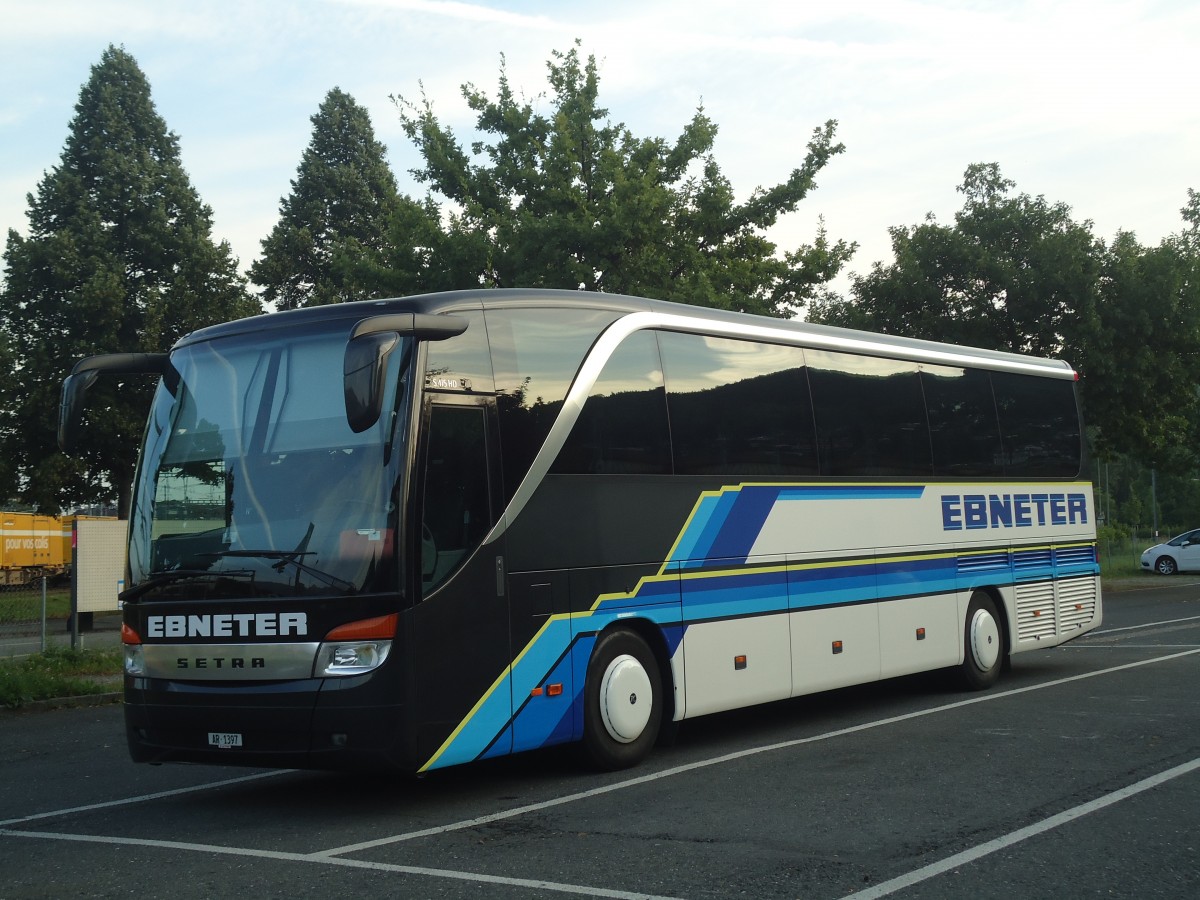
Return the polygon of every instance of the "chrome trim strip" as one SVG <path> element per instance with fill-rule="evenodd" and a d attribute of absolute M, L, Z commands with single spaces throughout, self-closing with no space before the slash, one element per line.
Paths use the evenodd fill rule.
<path fill-rule="evenodd" d="M 186 681 L 252 681 L 305 679 L 313 677 L 313 666 L 321 642 L 299 643 L 207 644 L 143 644 L 144 677 Z"/>

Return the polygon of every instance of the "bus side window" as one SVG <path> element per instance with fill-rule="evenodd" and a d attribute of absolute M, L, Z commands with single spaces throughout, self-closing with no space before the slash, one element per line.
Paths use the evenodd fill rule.
<path fill-rule="evenodd" d="M 994 372 L 991 377 L 1002 434 L 1006 475 L 1018 477 L 1032 476 L 1074 478 L 1078 476 L 1082 439 L 1073 383 L 1066 380 L 1053 380 L 1015 373 Z"/>
<path fill-rule="evenodd" d="M 427 389 L 446 391 L 492 394 L 495 388 L 488 340 L 484 317 L 481 311 L 468 310 L 456 311 L 451 314 L 468 321 L 467 330 L 460 335 L 446 340 L 428 342 L 425 381 Z"/>
<path fill-rule="evenodd" d="M 989 373 L 982 370 L 929 365 L 922 365 L 920 376 L 929 417 L 935 476 L 984 477 L 1002 477 L 1004 473 L 1002 442 Z"/>
<path fill-rule="evenodd" d="M 524 478 L 560 412 L 575 374 L 597 338 L 620 314 L 611 310 L 584 308 L 559 308 L 549 307 L 489 309 L 486 314 L 488 333 L 494 359 L 505 499 L 511 499 Z"/>
<path fill-rule="evenodd" d="M 917 364 L 898 360 L 818 350 L 806 350 L 817 431 L 821 474 L 836 476 L 930 476 L 934 470 L 928 419 Z"/>
<path fill-rule="evenodd" d="M 550 470 L 554 474 L 671 474 L 670 442 L 664 386 L 656 334 L 644 330 L 628 336 L 607 361 L 568 438 Z"/>
<path fill-rule="evenodd" d="M 732 477 L 807 477 L 818 473 L 815 432 L 802 348 L 663 331 L 659 336 L 666 378 L 675 474 Z"/>
<path fill-rule="evenodd" d="M 422 579 L 425 594 L 437 587 L 466 560 L 486 534 L 492 520 L 489 499 L 485 409 L 480 406 L 435 405 L 430 410 L 423 508 L 421 547 Z"/>

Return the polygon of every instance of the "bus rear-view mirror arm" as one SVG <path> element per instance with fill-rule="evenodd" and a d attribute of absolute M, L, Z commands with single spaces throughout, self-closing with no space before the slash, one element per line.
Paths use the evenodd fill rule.
<path fill-rule="evenodd" d="M 168 353 L 118 353 L 99 355 L 85 358 L 76 363 L 70 375 L 64 380 L 60 403 L 57 439 L 60 449 L 65 453 L 71 453 L 75 447 L 81 421 L 85 394 L 101 375 L 162 375 L 168 370 Z"/>
<path fill-rule="evenodd" d="M 462 334 L 469 323 L 463 318 L 409 312 L 374 316 L 360 320 L 351 331 L 344 355 L 344 393 L 347 421 L 354 433 L 360 433 L 375 425 L 381 414 L 388 358 L 403 336 L 421 340 L 444 340 Z"/>

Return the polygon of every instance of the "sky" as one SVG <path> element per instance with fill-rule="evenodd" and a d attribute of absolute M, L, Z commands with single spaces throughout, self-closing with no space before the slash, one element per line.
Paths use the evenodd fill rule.
<path fill-rule="evenodd" d="M 60 159 L 81 87 L 109 43 L 125 47 L 146 73 L 159 114 L 180 140 L 182 160 L 196 190 L 213 211 L 214 238 L 229 241 L 243 271 L 258 257 L 311 136 L 311 117 L 330 88 L 340 87 L 367 109 L 403 192 L 421 198 L 426 190 L 408 175 L 421 159 L 403 134 L 391 96 L 428 97 L 441 121 L 469 143 L 475 121 L 459 90 L 467 82 L 494 95 L 502 56 L 514 90 L 532 99 L 548 93 L 546 61 L 576 42 L 599 62 L 601 106 L 638 136 L 675 140 L 700 106 L 720 128 L 712 154 L 740 198 L 783 181 L 800 165 L 813 130 L 831 118 L 846 149 L 818 175 L 816 190 L 770 231 L 782 252 L 812 239 L 822 218 L 830 237 L 860 244 L 835 287 L 845 292 L 851 275 L 891 259 L 888 227 L 917 225 L 929 215 L 948 225 L 963 203 L 957 189 L 969 164 L 995 161 L 1019 191 L 1066 204 L 1104 240 L 1124 229 L 1150 245 L 1179 230 L 1188 188 L 1200 189 L 1200 66 L 1200 4 L 1192 0 L 1045 2 L 1030 0 L 840 0 L 825 3 L 685 0 L 0 0 L 0 227 L 27 233 L 27 197 Z"/>

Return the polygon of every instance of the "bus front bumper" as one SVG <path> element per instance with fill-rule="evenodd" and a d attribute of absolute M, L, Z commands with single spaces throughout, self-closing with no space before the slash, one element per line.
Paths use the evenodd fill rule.
<path fill-rule="evenodd" d="M 403 705 L 365 701 L 354 696 L 358 691 L 322 690 L 321 679 L 285 685 L 222 686 L 219 690 L 156 680 L 128 678 L 125 695 L 125 725 L 130 754 L 135 762 L 155 763 L 178 762 L 255 767 L 317 769 L 414 769 L 406 747 Z"/>

